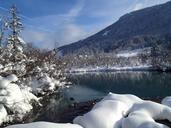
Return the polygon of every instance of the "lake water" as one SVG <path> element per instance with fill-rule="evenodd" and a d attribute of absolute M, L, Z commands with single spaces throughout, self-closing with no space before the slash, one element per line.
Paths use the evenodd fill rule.
<path fill-rule="evenodd" d="M 61 118 L 61 112 L 70 105 L 75 102 L 83 102 L 101 98 L 108 94 L 110 92 L 122 94 L 134 94 L 142 98 L 161 99 L 165 97 L 166 96 L 171 95 L 171 73 L 148 72 L 109 72 L 107 73 L 103 72 L 101 73 L 97 73 L 75 74 L 68 74 L 68 78 L 72 83 L 73 84 L 69 87 L 71 88 L 66 88 L 60 93 L 58 93 L 52 96 L 49 100 L 46 107 L 42 109 L 45 109 L 36 117 L 35 121 L 43 121 L 60 122 L 69 121 L 71 120 L 66 117 L 62 117 L 63 119 L 59 119 Z M 73 115 L 67 115 L 68 117 Z"/>
<path fill-rule="evenodd" d="M 94 99 L 100 98 L 106 95 L 110 92 L 122 94 L 134 94 L 142 98 L 162 98 L 166 96 L 171 95 L 171 73 L 148 72 L 111 72 L 106 73 L 102 72 L 104 73 L 98 73 L 78 74 L 70 74 L 68 77 L 70 81 L 72 81 L 73 85 L 68 89 L 65 89 L 64 92 L 66 96 L 67 97 L 71 97 L 75 99 L 77 101 L 86 101 Z"/>

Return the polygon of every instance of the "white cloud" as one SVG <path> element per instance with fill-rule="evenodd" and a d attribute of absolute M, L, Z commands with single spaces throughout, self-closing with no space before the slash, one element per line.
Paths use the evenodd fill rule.
<path fill-rule="evenodd" d="M 57 32 L 58 40 L 59 38 L 62 42 L 63 39 L 63 43 L 67 44 L 68 43 L 77 41 L 87 36 L 87 32 L 83 30 L 83 29 L 76 25 L 72 24 L 69 24 L 65 26 L 64 27 L 62 30 L 62 31 Z"/>
<path fill-rule="evenodd" d="M 130 2 L 130 0 L 126 0 L 118 2 L 117 2 L 113 0 L 106 1 L 100 0 L 77 0 L 77 3 L 65 14 L 55 15 L 51 15 L 34 18 L 30 20 L 27 21 L 28 24 L 33 24 L 31 25 L 26 25 L 26 29 L 23 34 L 24 39 L 28 42 L 33 42 L 38 46 L 42 47 L 43 48 L 50 48 L 50 49 L 54 47 L 54 42 L 56 41 L 60 43 L 60 45 L 64 45 L 70 43 L 83 39 L 95 33 L 109 25 L 115 21 L 122 15 L 126 13 L 144 8 L 150 6 L 166 2 L 169 0 L 134 0 Z M 97 18 L 97 22 L 92 23 L 90 19 L 90 23 L 80 24 L 77 23 L 76 20 L 78 16 L 87 17 L 91 19 L 92 18 Z"/>
<path fill-rule="evenodd" d="M 40 47 L 41 48 L 45 48 L 52 49 L 54 47 L 54 43 L 57 42 L 58 42 L 60 46 L 63 45 L 73 42 L 75 42 L 89 36 L 89 33 L 85 31 L 84 30 L 84 29 L 79 26 L 78 26 L 74 24 L 68 24 L 66 25 L 55 32 L 48 32 L 35 29 L 28 29 L 24 31 L 22 35 L 25 41 L 26 40 L 28 42 L 34 43 L 35 45 Z"/>
<path fill-rule="evenodd" d="M 55 40 L 52 33 L 50 35 L 50 33 L 37 30 L 25 30 L 27 31 L 23 31 L 22 35 L 23 39 L 29 43 L 33 43 L 37 46 L 41 48 L 44 48 L 51 49 L 55 46 L 54 45 Z"/>
<path fill-rule="evenodd" d="M 136 1 L 130 6 L 129 10 L 132 11 L 140 10 L 140 9 L 152 6 L 164 3 L 170 1 L 168 0 L 140 0 L 142 1 L 138 0 L 134 0 Z"/>
<path fill-rule="evenodd" d="M 24 30 L 23 35 L 24 39 L 28 42 L 32 42 L 37 45 L 35 46 L 39 46 L 42 48 L 48 48 L 50 49 L 54 47 L 54 42 L 56 41 L 60 43 L 60 45 L 62 45 L 74 42 L 86 37 L 87 33 L 81 26 L 75 24 L 74 21 L 76 17 L 80 15 L 81 12 L 84 7 L 84 0 L 78 0 L 78 2 L 65 14 L 55 15 L 51 15 L 33 18 L 29 21 L 27 22 L 26 27 L 27 29 Z M 56 27 L 56 31 L 55 29 Z"/>
<path fill-rule="evenodd" d="M 79 0 L 75 6 L 68 12 L 67 16 L 71 17 L 75 17 L 79 16 L 79 15 L 82 10 L 84 6 L 84 0 Z"/>
<path fill-rule="evenodd" d="M 142 3 L 139 3 L 135 4 L 135 5 L 132 10 L 134 11 L 139 10 L 143 8 L 143 4 Z"/>

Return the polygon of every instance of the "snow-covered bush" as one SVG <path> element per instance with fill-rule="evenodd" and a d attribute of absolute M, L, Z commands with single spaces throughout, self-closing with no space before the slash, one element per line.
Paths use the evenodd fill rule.
<path fill-rule="evenodd" d="M 23 27 L 17 14 L 17 9 L 14 5 L 10 10 L 11 17 L 9 19 L 5 24 L 6 29 L 8 30 L 8 34 L 7 41 L 3 41 L 3 47 L 0 46 L 0 119 L 0 123 L 9 121 L 15 119 L 20 119 L 29 112 L 33 107 L 31 103 L 33 101 L 39 103 L 37 96 L 41 96 L 37 94 L 46 94 L 55 90 L 59 87 L 65 84 L 65 78 L 62 73 L 60 67 L 59 69 L 60 64 L 59 62 L 53 53 L 48 51 L 40 51 L 42 50 L 29 49 L 24 41 L 20 36 Z M 33 50 L 37 50 L 36 52 Z"/>
<path fill-rule="evenodd" d="M 65 78 L 63 74 L 62 75 L 61 61 L 58 59 L 56 57 L 53 52 L 51 52 L 44 50 L 40 50 L 29 46 L 27 50 L 25 51 L 26 57 L 27 55 L 30 61 L 26 64 L 26 72 L 27 72 L 25 76 L 24 83 L 31 87 L 36 94 L 43 94 L 47 92 L 51 92 L 55 90 L 65 84 Z"/>
<path fill-rule="evenodd" d="M 96 104 L 91 111 L 87 113 L 82 116 L 79 116 L 74 119 L 74 123 L 82 126 L 86 128 L 168 128 L 168 127 L 162 124 L 155 122 L 155 120 L 166 120 L 164 119 L 171 121 L 171 108 L 168 107 L 164 105 L 149 101 L 145 101 L 133 95 L 124 95 L 114 94 L 110 93 L 110 94 L 106 96 L 103 100 Z"/>
<path fill-rule="evenodd" d="M 21 120 L 25 114 L 29 112 L 33 107 L 31 103 L 32 99 L 33 100 L 37 102 L 38 102 L 38 98 L 34 95 L 31 92 L 27 86 L 20 87 L 15 83 L 18 79 L 16 75 L 13 74 L 6 77 L 4 77 L 0 76 L 0 124 L 4 122 L 7 122 L 15 120 Z"/>
<path fill-rule="evenodd" d="M 5 46 L 0 48 L 0 75 L 6 76 L 10 74 L 14 74 L 18 76 L 19 80 L 17 82 L 20 86 L 25 85 L 31 87 L 33 91 L 37 94 L 37 93 L 41 93 L 43 94 L 46 92 L 55 90 L 57 88 L 65 83 L 65 78 L 64 78 L 60 67 L 61 63 L 57 58 L 53 52 L 44 50 L 40 50 L 32 47 L 28 47 L 25 42 L 20 36 L 21 30 L 23 29 L 23 25 L 20 21 L 20 17 L 18 17 L 17 13 L 17 9 L 14 5 L 10 10 L 11 17 L 9 19 L 5 24 L 6 27 L 9 32 L 8 31 L 9 35 L 7 42 L 7 46 L 6 44 Z"/>

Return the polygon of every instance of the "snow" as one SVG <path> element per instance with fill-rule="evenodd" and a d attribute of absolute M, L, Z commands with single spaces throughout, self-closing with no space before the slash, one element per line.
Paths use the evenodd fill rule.
<path fill-rule="evenodd" d="M 17 46 L 17 50 L 20 52 L 23 52 L 23 47 L 21 46 Z"/>
<path fill-rule="evenodd" d="M 7 45 L 3 45 L 0 49 L 1 54 L 0 55 L 0 126 L 3 122 L 6 123 L 13 123 L 13 121 L 17 122 L 22 122 L 23 120 L 22 118 L 28 114 L 33 108 L 33 103 L 37 105 L 40 99 L 35 96 L 38 91 L 43 93 L 44 95 L 55 91 L 59 86 L 63 86 L 65 83 L 65 78 L 59 68 L 59 65 L 56 64 L 57 61 L 53 53 L 49 51 L 45 51 L 32 48 L 29 48 L 27 45 L 24 49 L 24 45 L 27 43 L 20 37 L 22 24 L 17 16 L 14 18 L 10 18 L 9 23 L 14 24 L 11 26 L 5 22 L 5 24 L 9 29 L 10 34 L 5 35 L 5 39 L 7 39 L 7 43 L 4 39 L 2 43 Z M 14 29 L 16 30 L 16 33 L 11 33 Z M 7 116 L 5 113 L 7 110 Z M 41 94 L 37 96 L 42 96 Z"/>
<path fill-rule="evenodd" d="M 33 95 L 30 91 L 31 91 L 28 87 L 24 86 L 20 87 L 16 84 L 13 82 L 16 82 L 18 79 L 16 75 L 12 74 L 10 76 L 4 77 L 0 76 L 0 124 L 4 122 L 7 122 L 12 120 L 18 117 L 18 118 L 22 119 L 24 115 L 32 109 L 31 100 L 34 100 L 38 102 L 38 101 L 37 97 Z M 9 113 L 7 115 L 6 109 L 7 109 L 13 113 L 14 113 L 14 115 Z"/>
<path fill-rule="evenodd" d="M 107 36 L 110 31 L 106 31 L 101 35 L 103 36 Z"/>
<path fill-rule="evenodd" d="M 169 128 L 169 127 L 163 124 L 158 123 L 154 120 L 165 120 L 165 119 L 171 122 L 171 108 L 165 105 L 157 103 L 150 101 L 143 100 L 136 96 L 129 94 L 118 94 L 110 93 L 105 97 L 92 108 L 92 110 L 82 116 L 78 116 L 73 120 L 73 124 L 68 123 L 64 124 L 53 123 L 43 122 L 37 122 L 28 124 L 24 124 L 8 126 L 7 128 Z"/>
<path fill-rule="evenodd" d="M 166 119 L 170 121 L 171 121 L 171 108 L 168 107 L 164 105 L 149 101 L 145 101 L 133 95 L 122 95 L 109 93 L 104 99 L 95 105 L 91 111 L 87 113 L 82 116 L 79 116 L 74 119 L 74 123 L 78 124 L 84 127 L 85 128 L 154 128 L 152 127 L 161 128 L 168 128 L 168 127 L 162 124 L 155 122 L 155 120 Z"/>
<path fill-rule="evenodd" d="M 32 90 L 35 94 L 39 93 L 43 94 L 45 90 L 46 91 L 54 91 L 55 89 L 56 88 L 64 85 L 65 83 L 60 82 L 60 80 L 55 79 L 51 77 L 48 77 L 50 76 L 46 73 L 40 73 L 38 79 L 36 77 L 31 79 L 30 77 L 31 81 L 30 79 L 27 84 L 32 88 Z M 40 68 L 35 69 L 37 70 Z"/>
<path fill-rule="evenodd" d="M 167 97 L 162 100 L 162 104 L 167 106 L 171 107 L 171 96 L 169 96 Z"/>
<path fill-rule="evenodd" d="M 151 68 L 153 66 L 151 65 L 141 65 L 137 66 L 131 66 L 117 67 L 112 67 L 108 69 L 119 71 L 128 70 L 146 70 Z"/>
<path fill-rule="evenodd" d="M 20 37 L 18 37 L 18 39 L 22 44 L 26 44 L 26 42 Z"/>
<path fill-rule="evenodd" d="M 144 101 L 141 103 L 134 104 L 134 105 L 129 112 L 130 113 L 127 117 L 123 119 L 122 126 L 124 128 L 154 128 L 152 127 L 161 128 L 168 128 L 168 127 L 158 123 L 154 121 L 156 120 L 160 120 L 169 119 L 167 120 L 171 121 L 171 109 L 163 105 L 149 101 Z"/>
<path fill-rule="evenodd" d="M 3 105 L 1 103 L 0 106 L 0 124 L 3 124 L 1 123 L 6 122 L 7 118 L 7 112 Z"/>
<path fill-rule="evenodd" d="M 4 67 L 1 63 L 0 65 L 0 69 L 3 69 Z"/>
<path fill-rule="evenodd" d="M 6 79 L 11 82 L 16 82 L 18 79 L 16 75 L 12 74 L 8 76 L 4 79 Z"/>
<path fill-rule="evenodd" d="M 16 125 L 6 127 L 8 128 L 84 128 L 76 124 L 72 124 L 68 123 L 64 124 L 60 124 L 47 122 L 36 122 L 34 123 L 26 124 Z"/>
<path fill-rule="evenodd" d="M 138 103 L 143 101 L 143 100 L 136 96 L 129 94 L 125 94 L 123 95 L 119 94 L 109 93 L 106 97 L 105 96 L 103 100 L 114 100 L 115 101 L 116 100 L 121 102 L 126 103 L 129 109 L 135 104 L 133 103 Z"/>
<path fill-rule="evenodd" d="M 110 71 L 125 71 L 140 70 L 147 70 L 152 68 L 152 65 L 139 65 L 137 66 L 122 66 L 124 67 L 116 66 L 111 66 L 107 67 L 103 66 L 104 67 L 100 67 L 96 66 L 98 67 L 93 67 L 79 68 L 74 68 L 67 70 L 66 71 L 66 72 L 73 73 L 77 73 L 82 72 L 80 73 L 93 72 Z"/>
<path fill-rule="evenodd" d="M 138 53 L 134 52 L 130 53 L 132 52 L 127 52 L 129 53 L 121 53 L 117 54 L 117 57 L 133 57 L 138 55 Z"/>
<path fill-rule="evenodd" d="M 92 110 L 83 116 L 80 116 L 74 119 L 74 123 L 78 124 L 84 127 L 85 128 L 110 128 L 117 127 L 119 128 L 121 124 L 121 119 L 125 114 L 128 109 L 126 105 L 123 103 L 119 101 L 105 100 L 104 100 L 94 106 Z"/>
<path fill-rule="evenodd" d="M 115 56 L 120 57 L 124 57 L 128 58 L 129 57 L 133 57 L 138 55 L 142 53 L 150 53 L 151 49 L 150 51 L 151 47 L 147 47 L 147 48 L 138 49 L 127 51 L 122 51 L 120 52 Z"/>

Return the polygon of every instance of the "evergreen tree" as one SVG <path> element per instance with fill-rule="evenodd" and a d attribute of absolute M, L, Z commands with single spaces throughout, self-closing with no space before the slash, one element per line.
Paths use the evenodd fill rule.
<path fill-rule="evenodd" d="M 4 23 L 2 17 L 0 17 L 0 49 L 2 46 L 4 34 Z"/>
<path fill-rule="evenodd" d="M 15 5 L 13 5 L 10 10 L 11 17 L 10 18 L 8 22 L 8 27 L 11 32 L 10 33 L 8 40 L 8 44 L 11 45 L 15 53 L 16 52 L 24 52 L 22 51 L 23 49 L 23 45 L 19 36 L 23 27 L 22 23 L 20 21 L 20 17 L 18 17 L 18 13 L 17 9 Z"/>
<path fill-rule="evenodd" d="M 12 54 L 13 60 L 14 62 L 18 60 L 20 60 L 26 57 L 25 56 L 23 53 L 23 42 L 21 38 L 20 37 L 21 30 L 23 29 L 23 26 L 21 22 L 20 21 L 20 17 L 18 16 L 18 12 L 16 7 L 17 6 L 13 5 L 10 10 L 10 18 L 7 23 L 7 26 L 10 31 L 10 34 L 9 34 L 7 47 Z"/>
<path fill-rule="evenodd" d="M 153 44 L 151 48 L 151 65 L 155 68 L 159 68 L 160 65 L 159 60 L 159 46 L 157 44 Z"/>

